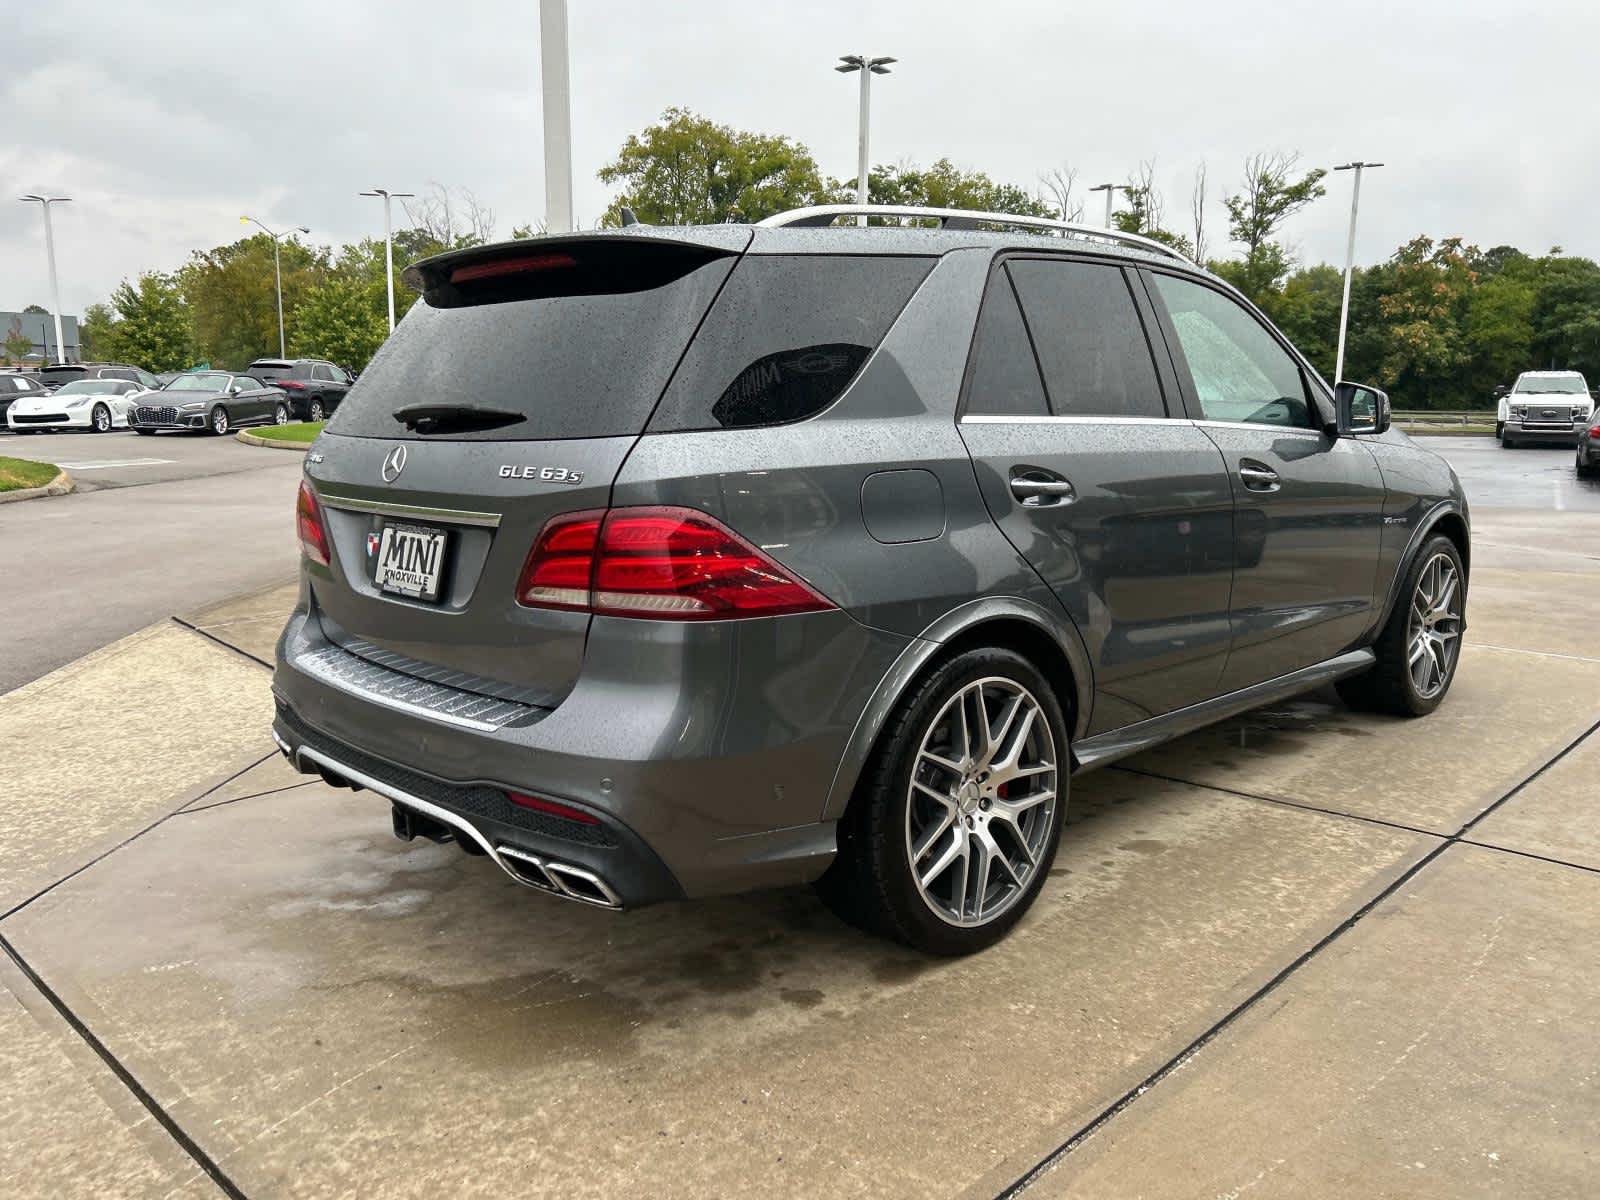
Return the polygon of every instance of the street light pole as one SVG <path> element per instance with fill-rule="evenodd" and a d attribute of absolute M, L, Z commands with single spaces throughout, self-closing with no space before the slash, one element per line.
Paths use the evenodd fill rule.
<path fill-rule="evenodd" d="M 1114 196 L 1120 185 L 1108 182 L 1096 185 L 1088 189 L 1091 193 L 1104 191 L 1106 195 L 1105 214 L 1104 226 L 1108 229 L 1112 228 L 1112 215 Z"/>
<path fill-rule="evenodd" d="M 281 284 L 280 239 L 295 232 L 310 233 L 309 227 L 302 226 L 276 233 L 253 217 L 241 216 L 239 220 L 243 223 L 253 223 L 266 232 L 273 241 L 274 249 L 274 264 L 278 327 L 280 339 L 280 358 L 287 358 Z"/>
<path fill-rule="evenodd" d="M 892 57 L 870 57 L 862 55 L 840 56 L 840 65 L 834 69 L 841 73 L 859 72 L 861 76 L 858 128 L 858 164 L 857 203 L 864 206 L 868 201 L 870 105 L 870 77 L 874 74 L 889 74 L 889 66 L 898 60 Z M 857 216 L 857 226 L 865 226 L 867 222 L 866 214 Z"/>
<path fill-rule="evenodd" d="M 570 113 L 570 77 L 566 0 L 540 0 L 541 73 L 545 164 L 546 228 L 550 233 L 570 233 L 574 228 L 573 207 L 571 126 Z"/>
<path fill-rule="evenodd" d="M 1334 167 L 1335 171 L 1354 170 L 1351 210 L 1343 286 L 1343 291 L 1336 359 L 1335 384 L 1342 382 L 1345 354 L 1356 229 L 1362 173 L 1364 169 L 1382 167 L 1383 163 L 1357 161 Z"/>
<path fill-rule="evenodd" d="M 388 312 L 388 329 L 391 334 L 395 327 L 394 279 L 392 245 L 391 202 L 394 198 L 415 198 L 413 193 L 393 193 L 384 189 L 376 188 L 359 195 L 382 197 L 384 204 L 385 245 Z"/>
<path fill-rule="evenodd" d="M 71 202 L 70 197 L 48 197 L 32 194 L 19 198 L 24 202 L 36 202 L 40 204 L 43 215 L 49 276 L 52 296 L 52 307 L 58 362 L 66 362 L 57 270 L 53 241 L 53 231 L 50 212 L 50 204 Z M 48 352 L 45 359 L 48 363 Z"/>

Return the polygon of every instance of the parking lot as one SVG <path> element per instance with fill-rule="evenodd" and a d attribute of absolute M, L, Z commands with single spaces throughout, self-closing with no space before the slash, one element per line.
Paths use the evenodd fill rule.
<path fill-rule="evenodd" d="M 170 458 L 171 478 L 142 466 L 103 466 L 107 491 L 0 508 L 0 537 L 58 571 L 123 528 L 206 529 L 184 544 L 188 597 L 140 584 L 126 630 L 97 634 L 93 652 L 0 696 L 15 832 L 0 845 L 0 997 L 0 1195 L 439 1196 L 498 1186 L 538 1195 L 1214 1196 L 1219 1195 L 1592 1195 L 1600 1136 L 1600 826 L 1593 809 L 1600 758 L 1600 662 L 1589 619 L 1600 587 L 1600 487 L 1573 479 L 1570 452 L 1502 451 L 1486 438 L 1427 439 L 1458 466 L 1474 508 L 1472 595 L 1461 673 L 1445 706 L 1420 722 L 1354 714 L 1324 693 L 1236 719 L 1075 781 L 1061 851 L 1040 901 L 1010 939 L 971 960 L 931 961 L 843 927 L 804 889 L 611 914 L 536 897 L 453 847 L 394 841 L 383 800 L 303 781 L 272 750 L 267 660 L 293 591 L 290 513 L 299 457 L 228 442 L 122 436 L 7 439 L 4 452 L 69 461 Z M 24 578 L 24 602 L 51 613 L 89 582 Z M 231 563 L 226 596 L 210 579 L 216 555 Z M 249 572 L 230 545 L 266 546 Z"/>

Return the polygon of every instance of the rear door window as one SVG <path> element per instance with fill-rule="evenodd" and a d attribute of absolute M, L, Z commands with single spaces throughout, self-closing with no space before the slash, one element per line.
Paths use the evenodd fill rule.
<path fill-rule="evenodd" d="M 978 321 L 967 393 L 966 414 L 1019 417 L 1048 415 L 1048 407 L 1037 364 L 1009 274 L 1002 266 L 993 270 Z"/>
<path fill-rule="evenodd" d="M 1167 415 L 1148 341 L 1124 271 L 1111 265 L 1063 260 L 1019 259 L 1008 263 L 1038 356 L 1052 414 L 1062 416 L 1163 417 Z"/>
<path fill-rule="evenodd" d="M 734 271 L 672 381 L 649 428 L 653 432 L 756 427 L 799 421 L 823 411 L 849 386 L 934 263 L 931 257 L 816 255 L 747 256 Z"/>
<path fill-rule="evenodd" d="M 313 365 L 312 375 L 313 379 L 321 381 L 334 381 L 335 377 L 332 368 L 324 364 L 319 363 Z"/>
<path fill-rule="evenodd" d="M 574 243 L 569 248 L 524 258 L 438 266 L 423 298 L 415 304 L 334 412 L 327 429 L 335 434 L 388 438 L 411 436 L 394 410 L 416 404 L 457 402 L 517 413 L 522 420 L 497 427 L 428 434 L 430 440 L 534 440 L 607 437 L 641 433 L 674 368 L 735 260 L 724 254 L 681 245 Z"/>

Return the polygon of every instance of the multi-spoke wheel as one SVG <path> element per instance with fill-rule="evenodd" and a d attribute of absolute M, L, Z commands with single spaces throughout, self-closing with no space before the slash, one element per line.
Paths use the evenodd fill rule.
<path fill-rule="evenodd" d="M 986 648 L 963 652 L 932 671 L 903 701 L 888 722 L 840 828 L 840 855 L 819 888 L 835 910 L 850 920 L 935 954 L 967 954 L 997 941 L 1022 915 L 1037 895 L 1055 853 L 1064 807 L 1069 768 L 1067 732 L 1060 705 L 1049 684 L 1027 659 L 1008 649 Z"/>
<path fill-rule="evenodd" d="M 1351 706 L 1408 715 L 1424 715 L 1438 706 L 1451 684 L 1458 665 L 1465 622 L 1466 574 L 1459 550 L 1450 539 L 1438 535 L 1427 542 L 1409 564 L 1395 608 L 1372 648 L 1377 660 L 1369 672 L 1340 682 L 1338 691 Z"/>
<path fill-rule="evenodd" d="M 1460 576 L 1451 554 L 1439 551 L 1424 564 L 1413 592 L 1408 630 L 1408 664 L 1418 696 L 1429 700 L 1443 692 L 1453 671 L 1459 648 L 1462 621 Z"/>

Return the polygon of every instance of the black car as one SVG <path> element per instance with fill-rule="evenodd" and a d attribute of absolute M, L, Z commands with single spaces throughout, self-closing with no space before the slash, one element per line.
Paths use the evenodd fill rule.
<path fill-rule="evenodd" d="M 248 374 L 224 372 L 199 372 L 180 376 L 155 395 L 145 396 L 129 414 L 129 425 L 137 434 L 148 435 L 164 430 L 205 430 L 221 436 L 239 425 L 284 424 L 291 420 L 289 403 L 284 392 Z"/>
<path fill-rule="evenodd" d="M 1593 478 L 1600 477 L 1600 406 L 1598 406 L 1586 425 L 1578 434 L 1576 456 L 1576 473 L 1581 478 Z"/>
<path fill-rule="evenodd" d="M 64 384 L 84 379 L 116 379 L 138 384 L 142 388 L 152 390 L 161 387 L 161 381 L 153 374 L 140 368 L 126 364 L 97 362 L 93 363 L 63 363 L 44 366 L 38 372 L 39 382 L 50 391 L 54 391 Z"/>
<path fill-rule="evenodd" d="M 320 421 L 331 415 L 350 388 L 353 379 L 344 369 L 326 360 L 306 359 L 259 359 L 246 368 L 250 374 L 286 392 L 295 420 Z"/>
<path fill-rule="evenodd" d="M 14 400 L 24 397 L 44 394 L 48 390 L 32 375 L 13 372 L 0 372 L 0 427 L 4 427 L 8 410 Z"/>

